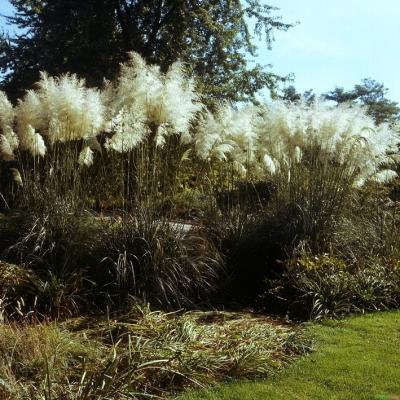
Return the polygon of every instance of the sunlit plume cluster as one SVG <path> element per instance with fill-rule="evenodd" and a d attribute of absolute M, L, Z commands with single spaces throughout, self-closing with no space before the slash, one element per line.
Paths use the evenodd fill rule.
<path fill-rule="evenodd" d="M 278 100 L 258 107 L 250 106 L 237 110 L 227 105 L 222 106 L 215 115 L 209 113 L 201 118 L 196 132 L 195 145 L 197 155 L 204 159 L 231 160 L 242 172 L 250 169 L 257 175 L 267 172 L 272 175 L 301 161 L 304 155 L 313 147 L 317 147 L 324 153 L 327 160 L 333 163 L 344 164 L 351 168 L 356 178 L 356 184 L 361 185 L 370 178 L 380 181 L 387 181 L 395 177 L 396 173 L 391 168 L 398 152 L 399 135 L 384 124 L 376 126 L 372 118 L 368 116 L 362 108 L 343 105 L 338 107 L 317 101 L 309 105 L 304 102 L 289 104 Z"/>
<path fill-rule="evenodd" d="M 87 140 L 94 137 L 104 129 L 104 109 L 99 90 L 86 88 L 84 80 L 78 78 L 74 75 L 64 75 L 58 78 L 49 77 L 43 73 L 40 80 L 37 84 L 37 89 L 28 91 L 23 99 L 19 101 L 16 111 L 16 124 L 22 150 L 29 150 L 34 156 L 43 156 L 46 152 L 46 144 L 51 147 L 57 142 L 65 142 L 77 140 Z"/>
<path fill-rule="evenodd" d="M 349 166 L 358 186 L 371 178 L 381 182 L 388 181 L 397 175 L 392 168 L 394 157 L 398 153 L 399 135 L 387 125 L 383 124 L 377 126 L 362 108 L 345 105 L 335 106 L 317 101 L 311 104 L 304 102 L 291 103 L 275 101 L 259 106 L 246 106 L 238 108 L 224 103 L 213 113 L 202 104 L 196 91 L 194 80 L 186 75 L 182 63 L 174 63 L 165 74 L 158 66 L 148 65 L 137 53 L 132 53 L 128 62 L 122 65 L 120 75 L 114 83 L 107 83 L 102 91 L 85 87 L 85 82 L 74 75 L 64 75 L 58 78 L 52 78 L 43 73 L 35 90 L 29 90 L 14 110 L 4 93 L 0 93 L 0 149 L 3 160 L 13 160 L 17 149 L 26 150 L 36 157 L 43 157 L 56 142 L 63 143 L 74 141 L 80 142 L 80 153 L 76 162 L 82 166 L 90 166 L 93 162 L 96 150 L 122 153 L 132 151 L 141 143 L 152 141 L 155 148 L 162 148 L 170 136 L 174 135 L 180 138 L 180 143 L 191 148 L 191 156 L 206 162 L 215 161 L 231 163 L 237 172 L 262 178 L 288 169 L 306 159 L 312 147 L 317 147 L 329 163 Z M 96 137 L 102 132 L 105 140 L 97 141 Z"/>
<path fill-rule="evenodd" d="M 199 119 L 198 125 L 194 135 L 194 145 L 197 156 L 205 160 L 216 159 L 226 161 L 232 161 L 239 171 L 245 172 L 246 168 L 250 163 L 254 163 L 257 140 L 256 123 L 258 116 L 258 112 L 257 108 L 250 106 L 237 110 L 226 104 L 219 108 L 216 113 L 212 114 L 211 112 L 204 113 Z"/>
<path fill-rule="evenodd" d="M 15 114 L 12 105 L 3 92 L 0 92 L 0 150 L 2 158 L 6 161 L 10 161 L 14 159 L 14 151 L 18 148 L 19 142 L 18 137 L 13 130 L 13 122 Z"/>
<path fill-rule="evenodd" d="M 106 148 L 121 152 L 130 151 L 138 144 L 145 140 L 152 132 L 157 146 L 163 146 L 168 135 L 178 134 L 183 142 L 190 141 L 189 129 L 195 115 L 203 106 L 199 101 L 194 81 L 185 75 L 182 64 L 178 62 L 173 64 L 164 75 L 158 66 L 149 65 L 136 53 L 131 53 L 129 61 L 122 66 L 120 75 L 115 85 L 111 85 L 106 91 L 106 100 L 109 106 L 109 113 L 111 117 L 110 130 L 115 133 L 106 143 Z"/>
<path fill-rule="evenodd" d="M 372 177 L 379 180 L 384 177 L 394 177 L 395 173 L 390 169 L 398 152 L 399 135 L 384 124 L 377 126 L 372 118 L 366 114 L 364 109 L 347 105 L 335 106 L 317 101 L 311 104 L 302 103 L 298 104 L 289 104 L 282 102 L 274 102 L 262 108 L 258 129 L 262 133 L 259 137 L 261 149 L 274 160 L 275 168 L 279 169 L 282 165 L 290 166 L 293 161 L 297 161 L 312 147 L 318 147 L 329 161 L 333 164 L 346 165 L 351 169 L 356 177 L 356 184 L 361 185 L 368 179 Z M 375 175 L 381 168 L 385 168 L 379 175 Z"/>
<path fill-rule="evenodd" d="M 1 149 L 2 159 L 11 160 L 15 158 L 15 152 L 18 148 L 29 151 L 33 156 L 39 156 L 43 157 L 46 153 L 48 146 L 52 146 L 57 142 L 64 142 L 76 140 L 89 140 L 95 136 L 104 129 L 104 109 L 99 90 L 86 88 L 84 80 L 79 79 L 74 75 L 65 75 L 58 78 L 49 77 L 43 73 L 40 80 L 37 84 L 36 90 L 29 90 L 14 110 L 4 93 L 0 93 L 1 110 L 0 114 L 1 132 Z M 12 130 L 16 128 L 17 134 Z"/>

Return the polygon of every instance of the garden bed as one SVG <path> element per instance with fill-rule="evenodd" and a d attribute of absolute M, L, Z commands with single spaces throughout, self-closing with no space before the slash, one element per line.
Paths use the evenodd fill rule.
<path fill-rule="evenodd" d="M 0 363 L 0 394 L 2 399 L 103 399 L 122 399 L 143 398 L 172 394 L 188 387 L 207 387 L 215 383 L 236 378 L 250 378 L 271 376 L 298 356 L 305 354 L 310 350 L 310 339 L 301 327 L 249 313 L 209 312 L 170 313 L 152 312 L 148 309 L 135 306 L 133 310 L 124 316 L 99 318 L 81 317 L 67 320 L 61 323 L 50 323 L 0 324 L 0 352 L 2 356 Z"/>

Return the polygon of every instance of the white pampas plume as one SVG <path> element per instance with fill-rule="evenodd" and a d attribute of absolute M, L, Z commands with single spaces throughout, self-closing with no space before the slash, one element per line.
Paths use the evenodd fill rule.
<path fill-rule="evenodd" d="M 80 166 L 91 166 L 93 163 L 93 152 L 92 150 L 89 146 L 85 146 L 80 153 L 79 157 L 78 162 Z"/>
<path fill-rule="evenodd" d="M 13 150 L 6 136 L 4 135 L 0 135 L 0 152 L 1 156 L 4 161 L 10 161 L 14 160 L 15 157 L 14 156 Z"/>
<path fill-rule="evenodd" d="M 385 169 L 375 174 L 372 178 L 375 181 L 379 183 L 387 183 L 391 181 L 397 177 L 398 175 L 395 171 L 387 169 Z"/>
<path fill-rule="evenodd" d="M 23 185 L 23 183 L 21 175 L 18 169 L 14 168 L 10 168 L 10 170 L 12 173 L 14 181 L 20 186 L 22 187 Z"/>
<path fill-rule="evenodd" d="M 156 147 L 163 147 L 165 143 L 165 139 L 167 135 L 168 137 L 168 132 L 167 125 L 165 124 L 161 124 L 157 129 L 156 136 L 155 134 L 155 139 Z"/>
<path fill-rule="evenodd" d="M 114 131 L 114 135 L 106 140 L 105 147 L 108 150 L 113 150 L 121 153 L 130 151 L 133 149 L 146 138 L 149 132 L 149 128 L 145 124 L 140 111 L 136 113 L 133 109 L 129 110 L 125 105 L 113 118 L 111 122 L 111 130 Z"/>
<path fill-rule="evenodd" d="M 163 109 L 165 121 L 161 121 L 164 123 L 167 122 L 173 127 L 176 132 L 184 135 L 188 132 L 190 122 L 196 113 L 200 111 L 203 107 L 199 100 L 199 96 L 195 90 L 195 83 L 193 79 L 188 77 L 184 70 L 183 64 L 179 62 L 175 62 L 169 69 L 166 75 L 165 74 L 161 108 Z"/>
<path fill-rule="evenodd" d="M 17 135 L 13 131 L 12 127 L 15 115 L 15 112 L 12 105 L 4 92 L 0 91 L 0 153 L 2 158 L 6 161 L 10 161 L 14 159 L 14 151 L 18 148 L 19 142 Z"/>
<path fill-rule="evenodd" d="M 28 125 L 25 131 L 20 133 L 21 148 L 25 149 L 30 151 L 33 156 L 44 156 L 47 149 L 42 136 L 38 133 L 34 131 L 36 130 L 30 125 Z"/>
<path fill-rule="evenodd" d="M 220 160 L 227 160 L 229 154 L 233 152 L 236 144 L 234 140 L 229 139 L 229 135 L 226 135 L 226 131 L 218 115 L 214 116 L 211 112 L 207 111 L 206 113 L 200 116 L 197 128 L 193 139 L 196 152 L 201 159 L 209 159 L 214 157 Z"/>
<path fill-rule="evenodd" d="M 294 159 L 296 163 L 299 163 L 301 161 L 302 157 L 302 151 L 300 147 L 298 146 L 296 146 L 294 152 Z"/>
<path fill-rule="evenodd" d="M 37 93 L 32 90 L 28 90 L 23 100 L 19 99 L 16 109 L 17 134 L 22 142 L 27 130 L 29 125 L 33 127 L 37 130 L 41 130 L 45 128 L 45 121 L 43 117 L 43 111 L 41 101 Z"/>
<path fill-rule="evenodd" d="M 35 90 L 28 91 L 23 100 L 19 104 L 16 110 L 18 131 L 18 135 L 24 135 L 28 125 L 39 131 L 48 138 L 50 143 L 84 139 L 96 136 L 104 126 L 104 108 L 100 94 L 97 90 L 85 88 L 85 80 L 78 79 L 76 75 L 64 75 L 57 78 L 49 77 L 43 72 Z"/>
<path fill-rule="evenodd" d="M 9 127 L 8 126 L 3 130 L 4 134 L 4 135 L 7 139 L 9 143 L 12 150 L 13 151 L 15 151 L 19 146 L 19 139 L 15 132 Z"/>
<path fill-rule="evenodd" d="M 5 127 L 9 127 L 12 126 L 15 114 L 13 107 L 11 103 L 8 99 L 6 94 L 2 91 L 0 91 L 0 127 L 3 132 L 4 132 Z"/>
<path fill-rule="evenodd" d="M 273 159 L 267 154 L 265 154 L 263 160 L 266 168 L 273 176 L 276 172 L 277 168 L 275 163 Z"/>

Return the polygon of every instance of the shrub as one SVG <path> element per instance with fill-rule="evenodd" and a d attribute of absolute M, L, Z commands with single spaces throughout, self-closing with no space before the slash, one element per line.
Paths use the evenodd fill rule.
<path fill-rule="evenodd" d="M 292 317 L 299 318 L 308 318 L 319 319 L 329 317 L 339 317 L 351 313 L 380 310 L 394 308 L 400 306 L 400 271 L 398 262 L 394 263 L 387 259 L 370 259 L 367 264 L 348 264 L 344 260 L 325 254 L 314 256 L 305 254 L 283 263 L 282 277 L 278 280 L 267 282 L 269 289 L 264 298 L 266 309 L 274 296 L 284 301 L 284 305 Z"/>

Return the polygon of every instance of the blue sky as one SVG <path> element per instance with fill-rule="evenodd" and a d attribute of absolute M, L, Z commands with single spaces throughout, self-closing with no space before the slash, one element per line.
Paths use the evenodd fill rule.
<path fill-rule="evenodd" d="M 8 0 L 0 0 L 0 28 L 2 28 L 2 30 L 11 31 L 13 31 L 13 28 L 5 25 L 5 21 L 3 15 L 10 15 L 13 11 L 13 9 Z"/>
<path fill-rule="evenodd" d="M 301 22 L 287 32 L 276 32 L 272 50 L 268 50 L 261 42 L 256 62 L 263 65 L 272 63 L 274 72 L 282 74 L 294 73 L 296 89 L 303 91 L 312 88 L 318 93 L 325 92 L 339 85 L 349 89 L 363 78 L 369 77 L 384 83 L 389 89 L 388 97 L 400 103 L 400 0 L 269 0 L 265 2 L 281 9 L 277 13 L 282 16 L 285 22 Z M 9 14 L 12 10 L 7 0 L 0 0 L 0 14 Z M 3 28 L 4 20 L 0 18 Z"/>
<path fill-rule="evenodd" d="M 273 63 L 273 71 L 283 74 L 294 72 L 295 76 L 295 87 L 302 92 L 311 88 L 320 93 L 333 89 L 336 85 L 350 88 L 364 78 L 369 77 L 384 83 L 389 90 L 388 97 L 400 103 L 400 0 L 270 0 L 266 2 L 280 8 L 279 13 L 285 22 L 301 21 L 299 25 L 286 32 L 276 32 L 272 52 L 260 46 L 258 61 L 261 65 Z"/>

